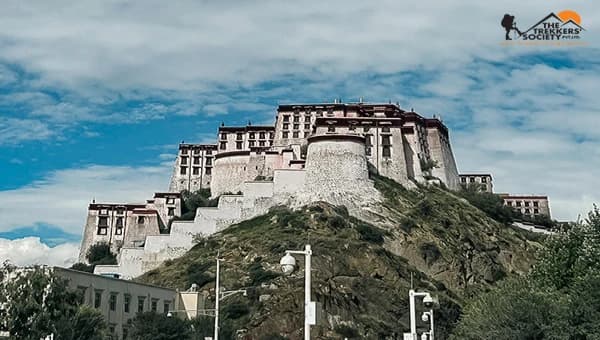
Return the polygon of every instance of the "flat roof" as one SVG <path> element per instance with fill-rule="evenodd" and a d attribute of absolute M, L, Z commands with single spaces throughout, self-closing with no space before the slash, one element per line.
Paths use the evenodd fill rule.
<path fill-rule="evenodd" d="M 98 278 L 109 280 L 124 282 L 144 286 L 165 290 L 171 291 L 176 293 L 176 290 L 169 288 L 154 285 L 136 281 L 128 280 L 117 278 L 90 273 L 88 272 L 80 271 L 68 268 L 53 266 L 52 269 L 54 270 L 58 269 L 59 271 L 70 272 L 81 274 L 88 276 L 93 276 L 95 279 Z"/>

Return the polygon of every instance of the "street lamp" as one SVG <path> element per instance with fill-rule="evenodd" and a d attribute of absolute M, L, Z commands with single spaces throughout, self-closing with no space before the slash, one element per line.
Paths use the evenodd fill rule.
<path fill-rule="evenodd" d="M 312 251 L 310 245 L 305 245 L 305 250 L 286 250 L 285 254 L 280 261 L 281 268 L 284 274 L 289 275 L 295 270 L 296 265 L 296 261 L 292 254 L 300 254 L 305 256 L 305 297 L 304 310 L 305 314 L 304 331 L 304 340 L 310 340 L 310 326 L 316 324 L 316 307 L 315 303 L 311 301 L 311 261 Z"/>
<path fill-rule="evenodd" d="M 417 340 L 416 321 L 416 314 L 415 297 L 422 297 L 424 306 L 430 310 L 422 314 L 421 319 L 425 322 L 430 321 L 430 328 L 429 332 L 424 332 L 421 337 L 423 340 L 427 339 L 427 335 L 429 335 L 429 340 L 434 340 L 434 319 L 433 308 L 436 302 L 430 294 L 426 292 L 415 292 L 412 288 L 409 291 L 410 317 L 410 340 Z"/>
<path fill-rule="evenodd" d="M 214 336 L 214 340 L 218 340 L 219 330 L 219 311 L 220 309 L 219 305 L 219 301 L 229 296 L 236 294 L 241 293 L 245 296 L 247 296 L 247 291 L 244 289 L 240 290 L 226 291 L 220 292 L 220 261 L 223 260 L 219 258 L 219 255 L 217 255 L 216 262 L 217 262 L 216 271 L 215 297 L 215 313 Z"/>

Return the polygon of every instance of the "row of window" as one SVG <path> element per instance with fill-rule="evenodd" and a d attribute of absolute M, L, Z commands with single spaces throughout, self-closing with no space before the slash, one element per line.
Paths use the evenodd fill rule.
<path fill-rule="evenodd" d="M 255 146 L 263 147 L 267 146 L 267 142 L 260 140 L 262 141 L 258 141 L 258 145 L 255 141 L 249 141 L 248 143 L 248 147 L 257 147 Z M 237 141 L 236 144 L 236 150 L 243 150 L 244 141 Z M 227 142 L 220 142 L 219 147 L 220 150 L 226 150 L 227 148 Z M 270 141 L 269 140 L 268 145 L 268 146 L 272 146 L 274 142 Z"/>
<path fill-rule="evenodd" d="M 183 165 L 187 165 L 188 163 L 188 157 L 186 156 L 182 156 L 181 159 L 181 164 Z M 193 157 L 193 164 L 201 164 L 201 157 Z M 208 158 L 207 156 L 205 164 L 208 166 L 212 165 L 212 157 Z"/>
<path fill-rule="evenodd" d="M 532 206 L 534 207 L 538 207 L 539 205 L 540 204 L 536 201 L 506 201 L 506 203 L 508 206 L 515 207 L 522 207 L 520 206 L 528 207 Z"/>
<path fill-rule="evenodd" d="M 520 209 L 521 213 L 528 215 L 532 214 L 531 213 L 531 209 L 527 208 L 525 209 Z M 533 214 L 539 214 L 539 210 L 538 208 L 534 208 L 533 210 Z"/>
<path fill-rule="evenodd" d="M 284 130 L 289 130 L 289 123 L 283 123 L 282 128 Z M 309 123 L 305 123 L 307 124 L 304 124 L 304 129 L 306 130 L 310 130 L 311 126 Z M 300 124 L 293 124 L 293 130 L 299 130 L 300 128 Z"/>
<path fill-rule="evenodd" d="M 488 182 L 488 178 L 486 177 L 480 177 L 481 183 L 486 183 Z M 474 183 L 476 182 L 476 178 L 474 177 L 469 177 L 469 183 Z M 465 177 L 461 177 L 461 182 L 463 183 L 467 183 L 467 178 Z"/>
<path fill-rule="evenodd" d="M 201 167 L 192 167 L 192 175 L 199 175 L 201 170 Z M 180 175 L 187 175 L 188 167 L 186 166 L 181 166 L 180 169 Z M 204 173 L 207 175 L 211 175 L 212 171 L 212 169 L 211 167 L 208 167 L 204 168 Z"/>
<path fill-rule="evenodd" d="M 108 301 L 110 311 L 117 311 L 118 298 L 120 294 L 115 292 L 111 292 L 109 296 L 109 303 Z M 103 290 L 94 290 L 94 299 L 93 304 L 94 308 L 101 308 L 102 304 Z M 128 294 L 123 294 L 123 313 L 131 313 L 131 302 L 132 296 Z M 145 306 L 146 296 L 137 296 L 137 312 L 145 312 Z M 156 312 L 158 311 L 158 306 L 160 299 L 151 299 L 150 308 L 151 311 Z M 163 310 L 166 314 L 170 309 L 170 301 L 163 301 Z M 88 288 L 81 287 L 82 292 L 82 296 L 85 297 L 85 290 Z"/>
<path fill-rule="evenodd" d="M 267 135 L 266 132 L 259 132 L 258 135 L 258 139 L 265 140 Z M 244 133 L 236 133 L 236 140 L 240 141 L 244 139 L 243 138 Z M 223 140 L 227 140 L 228 133 L 222 132 L 220 135 L 220 139 Z M 256 133 L 254 132 L 249 132 L 248 135 L 249 139 L 256 139 Z M 274 133 L 273 132 L 269 132 L 268 137 L 269 135 L 269 139 L 273 139 L 274 135 Z"/>
<path fill-rule="evenodd" d="M 187 155 L 188 154 L 190 149 L 187 149 L 183 148 L 185 149 L 180 149 L 180 154 L 185 155 Z M 201 150 L 199 149 L 191 149 L 194 150 L 191 152 L 195 155 L 197 155 L 201 154 Z M 209 150 L 205 150 L 205 154 L 208 155 L 212 155 L 212 150 L 208 149 Z"/>

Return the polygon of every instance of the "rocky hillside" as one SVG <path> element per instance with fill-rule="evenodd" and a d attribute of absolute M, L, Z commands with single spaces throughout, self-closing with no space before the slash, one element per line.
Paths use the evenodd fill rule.
<path fill-rule="evenodd" d="M 401 334 L 408 330 L 408 291 L 412 280 L 415 288 L 433 292 L 439 297 L 441 306 L 436 315 L 436 339 L 445 339 L 459 314 L 463 298 L 508 275 L 526 271 L 534 260 L 539 244 L 532 235 L 500 224 L 449 191 L 433 186 L 409 190 L 386 178 L 374 177 L 375 185 L 385 198 L 385 202 L 374 211 L 358 214 L 321 202 L 293 210 L 283 207 L 274 208 L 269 213 L 238 224 L 214 236 L 198 240 L 198 244 L 184 256 L 143 275 L 141 281 L 185 290 L 194 282 L 204 289 L 214 289 L 216 251 L 225 260 L 222 264 L 222 285 L 228 289 L 250 288 L 248 296 L 233 296 L 223 301 L 223 340 L 233 336 L 236 329 L 248 339 L 302 339 L 303 317 L 303 258 L 297 257 L 301 269 L 289 276 L 281 276 L 278 264 L 286 249 L 302 249 L 305 243 L 311 244 L 313 251 L 313 298 L 321 308 L 318 318 L 318 325 L 313 327 L 313 337 L 323 339 L 355 338 L 360 339 L 386 339 L 401 338 Z"/>

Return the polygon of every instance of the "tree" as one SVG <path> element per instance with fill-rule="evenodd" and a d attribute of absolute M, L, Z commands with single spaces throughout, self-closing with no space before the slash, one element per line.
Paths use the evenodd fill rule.
<path fill-rule="evenodd" d="M 78 340 L 82 339 L 91 340 L 102 340 L 106 339 L 107 325 L 100 311 L 89 306 L 81 305 L 72 319 L 63 318 L 57 327 L 57 332 L 60 336 L 60 340 Z"/>
<path fill-rule="evenodd" d="M 456 193 L 471 203 L 471 204 L 484 212 L 490 217 L 499 222 L 507 224 L 512 223 L 516 217 L 516 213 L 509 207 L 505 205 L 503 199 L 498 195 L 486 192 L 482 192 L 475 186 L 466 186 Z"/>
<path fill-rule="evenodd" d="M 139 313 L 133 320 L 130 338 L 136 340 L 175 340 L 190 339 L 192 335 L 192 331 L 190 323 L 186 320 L 175 317 L 168 317 L 163 314 L 158 314 L 154 312 L 147 312 L 143 313 Z"/>
<path fill-rule="evenodd" d="M 116 255 L 111 252 L 110 245 L 105 242 L 101 242 L 93 245 L 89 248 L 87 253 L 86 258 L 91 265 L 113 265 L 117 264 Z"/>
<path fill-rule="evenodd" d="M 53 333 L 57 339 L 80 339 L 74 329 L 86 330 L 84 339 L 95 339 L 93 334 L 101 334 L 103 321 L 100 316 L 78 306 L 80 295 L 76 292 L 69 290 L 65 279 L 58 276 L 48 267 L 17 268 L 5 265 L 2 270 L 4 279 L 0 283 L 0 322 L 3 328 L 9 332 L 14 339 L 33 339 L 37 340 Z"/>

